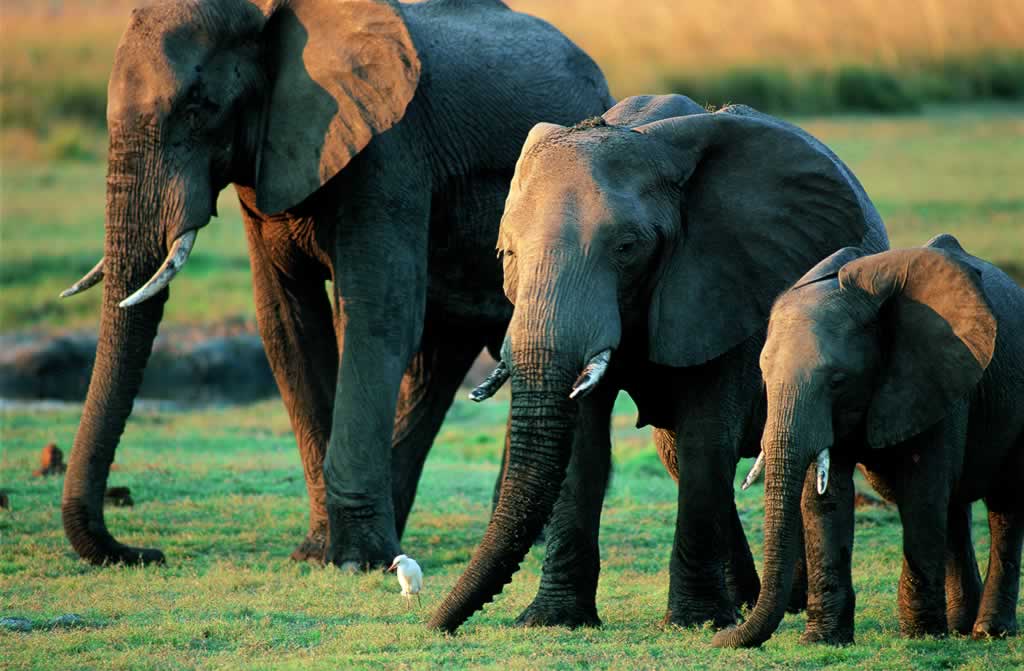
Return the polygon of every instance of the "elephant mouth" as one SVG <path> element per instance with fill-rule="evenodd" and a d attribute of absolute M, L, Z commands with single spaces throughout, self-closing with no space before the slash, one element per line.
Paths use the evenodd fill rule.
<path fill-rule="evenodd" d="M 572 399 L 584 398 L 594 390 L 601 381 L 608 369 L 612 352 L 610 348 L 602 351 L 592 357 L 587 363 L 580 374 L 574 382 L 568 398 Z M 469 393 L 470 400 L 481 402 L 493 396 L 505 383 L 512 376 L 508 365 L 502 360 L 483 382 L 482 382 Z"/>

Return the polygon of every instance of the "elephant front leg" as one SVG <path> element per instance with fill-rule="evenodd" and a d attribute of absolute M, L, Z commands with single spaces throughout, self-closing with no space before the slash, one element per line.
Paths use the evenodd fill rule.
<path fill-rule="evenodd" d="M 335 228 L 335 292 L 339 361 L 331 435 L 324 466 L 330 536 L 327 560 L 350 571 L 387 566 L 399 552 L 391 469 L 393 428 L 401 382 L 412 355 L 419 345 L 425 310 L 426 278 L 426 237 L 428 206 L 418 213 L 406 210 L 388 194 L 352 197 L 352 207 Z M 390 210 L 384 213 L 369 203 L 386 202 Z M 396 193 L 407 193 L 400 184 Z"/>
<path fill-rule="evenodd" d="M 609 385 L 598 389 L 580 402 L 580 411 L 574 436 L 570 464 L 551 518 L 545 528 L 547 549 L 538 594 L 516 621 L 523 626 L 600 626 L 601 622 L 596 610 L 596 594 L 600 570 L 599 531 L 602 506 L 610 472 L 610 432 L 611 416 L 617 390 Z"/>
<path fill-rule="evenodd" d="M 458 388 L 484 345 L 484 340 L 478 332 L 460 325 L 448 328 L 434 321 L 426 326 L 420 351 L 415 355 L 402 380 L 392 440 L 392 489 L 396 518 L 396 532 L 401 540 L 413 504 L 425 460 Z"/>
<path fill-rule="evenodd" d="M 288 413 L 299 450 L 309 498 L 309 531 L 290 556 L 293 560 L 323 562 L 327 545 L 328 527 L 323 472 L 323 460 L 330 431 L 337 367 L 337 351 L 331 308 L 326 295 L 324 276 L 310 263 L 283 273 L 275 263 L 270 250 L 291 244 L 279 238 L 288 231 L 281 221 L 274 228 L 247 213 L 246 231 L 249 244 L 257 320 L 266 355 Z"/>
<path fill-rule="evenodd" d="M 842 449 L 833 449 L 827 489 L 823 495 L 817 492 L 815 465 L 808 469 L 801 500 L 801 513 L 803 517 L 807 576 L 807 625 L 801 641 L 839 645 L 852 644 L 854 639 L 855 594 L 852 583 L 852 557 L 854 537 L 854 498 L 853 473 L 855 464 Z"/>
<path fill-rule="evenodd" d="M 945 585 L 947 626 L 950 631 L 966 635 L 970 635 L 979 610 L 982 585 L 971 536 L 972 508 L 969 504 L 951 505 L 948 518 Z"/>

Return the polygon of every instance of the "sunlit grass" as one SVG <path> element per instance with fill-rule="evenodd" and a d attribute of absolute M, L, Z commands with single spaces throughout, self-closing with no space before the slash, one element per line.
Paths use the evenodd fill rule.
<path fill-rule="evenodd" d="M 638 461 L 644 453 L 657 462 L 648 432 L 630 429 L 632 404 L 622 397 L 616 419 L 615 473 L 605 507 L 602 530 L 603 571 L 597 599 L 604 626 L 601 630 L 515 629 L 511 624 L 536 591 L 544 551 L 536 548 L 503 595 L 450 639 L 431 632 L 423 626 L 432 609 L 457 579 L 487 523 L 492 483 L 497 473 L 506 399 L 479 406 L 459 399 L 428 462 L 403 548 L 422 564 L 427 577 L 423 609 L 407 612 L 392 575 L 347 576 L 335 570 L 292 564 L 286 557 L 305 530 L 306 503 L 300 465 L 280 403 L 186 413 L 140 409 L 129 423 L 110 484 L 131 487 L 136 507 L 107 509 L 108 524 L 123 541 L 164 548 L 170 562 L 163 568 L 89 567 L 76 559 L 64 539 L 59 520 L 60 479 L 31 478 L 40 445 L 51 440 L 69 447 L 78 418 L 78 407 L 30 413 L 10 407 L 0 411 L 2 486 L 9 492 L 14 511 L 0 513 L 0 616 L 25 616 L 37 626 L 31 634 L 0 632 L 0 658 L 5 668 L 380 668 L 677 668 L 904 668 L 1013 669 L 1024 665 L 1024 640 L 975 642 L 964 639 L 909 641 L 897 637 L 896 588 L 900 563 L 898 516 L 891 508 L 858 510 L 854 581 L 857 592 L 857 644 L 843 649 L 798 644 L 805 616 L 787 616 L 778 634 L 759 651 L 721 651 L 710 648 L 710 629 L 687 631 L 661 625 L 668 589 L 667 560 L 673 534 L 676 494 L 669 476 Z M 759 565 L 762 533 L 761 485 L 738 494 L 740 512 Z M 981 505 L 974 512 L 979 564 L 987 562 L 988 540 Z M 82 615 L 85 627 L 67 630 L 45 628 L 49 619 L 67 612 Z"/>

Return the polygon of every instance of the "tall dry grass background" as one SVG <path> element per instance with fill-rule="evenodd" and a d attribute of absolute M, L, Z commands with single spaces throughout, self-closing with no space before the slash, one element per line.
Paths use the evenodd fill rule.
<path fill-rule="evenodd" d="M 706 103 L 747 102 L 775 112 L 825 112 L 860 108 L 905 112 L 928 100 L 960 101 L 984 97 L 1024 98 L 1024 3 L 1010 0 L 736 0 L 730 2 L 659 0 L 509 0 L 509 6 L 548 19 L 588 51 L 604 69 L 616 96 L 677 90 Z M 103 129 L 106 83 L 116 44 L 134 3 L 123 0 L 4 0 L 0 6 L 0 115 L 5 154 L 32 153 L 31 136 L 44 137 L 43 152 L 59 157 L 89 152 L 77 142 L 81 127 Z"/>

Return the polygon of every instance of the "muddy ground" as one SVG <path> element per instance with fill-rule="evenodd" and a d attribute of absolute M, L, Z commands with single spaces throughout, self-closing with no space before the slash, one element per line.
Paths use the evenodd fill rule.
<path fill-rule="evenodd" d="M 246 403 L 277 396 L 278 392 L 254 325 L 246 323 L 230 323 L 208 327 L 171 329 L 157 337 L 140 393 L 140 399 L 180 402 L 185 404 Z M 82 401 L 86 396 L 96 349 L 96 333 L 78 332 L 57 335 L 38 333 L 0 335 L 0 399 L 27 401 L 41 400 Z M 484 379 L 494 363 L 484 352 L 463 383 L 469 387 Z"/>

